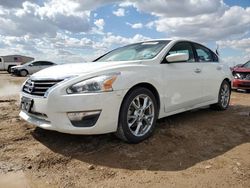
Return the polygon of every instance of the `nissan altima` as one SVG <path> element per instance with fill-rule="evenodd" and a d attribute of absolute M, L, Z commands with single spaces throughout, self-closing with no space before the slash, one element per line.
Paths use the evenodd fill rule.
<path fill-rule="evenodd" d="M 22 86 L 21 97 L 21 110 L 20 115 L 24 120 L 41 128 L 71 134 L 95 134 L 114 133 L 123 140 L 130 143 L 137 143 L 151 136 L 155 128 L 157 119 L 182 112 L 208 105 L 217 110 L 225 110 L 228 108 L 230 99 L 232 74 L 228 66 L 220 62 L 219 58 L 213 51 L 206 47 L 195 42 L 184 40 L 153 40 L 132 44 L 118 48 L 107 53 L 92 62 L 87 63 L 67 64 L 51 67 L 33 74 Z"/>

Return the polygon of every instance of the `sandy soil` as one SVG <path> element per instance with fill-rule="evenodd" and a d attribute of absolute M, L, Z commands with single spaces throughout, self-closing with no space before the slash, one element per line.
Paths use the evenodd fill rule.
<path fill-rule="evenodd" d="M 76 136 L 43 130 L 28 124 L 19 118 L 18 90 L 24 78 L 12 77 L 0 71 L 0 187 L 117 187 L 232 187 L 250 187 L 250 94 L 242 92 L 233 92 L 230 107 L 227 111 L 219 112 L 205 108 L 172 116 L 159 120 L 157 128 L 153 137 L 137 145 L 130 145 L 124 143 L 111 134 L 95 136 Z"/>

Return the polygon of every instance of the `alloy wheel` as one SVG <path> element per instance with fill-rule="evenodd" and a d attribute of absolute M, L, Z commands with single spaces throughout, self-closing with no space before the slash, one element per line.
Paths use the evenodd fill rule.
<path fill-rule="evenodd" d="M 222 89 L 221 87 L 221 91 L 220 98 L 222 107 L 225 108 L 227 107 L 230 99 L 230 89 L 228 85 L 229 84 L 223 84 Z"/>
<path fill-rule="evenodd" d="M 131 132 L 134 136 L 143 136 L 149 131 L 153 124 L 155 116 L 155 109 L 154 104 L 151 98 L 148 96 L 144 94 L 143 94 L 136 96 L 132 101 L 129 106 L 127 116 L 127 120 L 128 126 Z"/>

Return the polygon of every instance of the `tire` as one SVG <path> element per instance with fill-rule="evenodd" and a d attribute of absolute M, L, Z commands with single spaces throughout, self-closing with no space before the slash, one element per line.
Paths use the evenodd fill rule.
<path fill-rule="evenodd" d="M 10 75 L 11 71 L 11 67 L 13 66 L 9 66 L 7 70 L 7 71 Z"/>
<path fill-rule="evenodd" d="M 157 117 L 158 119 L 158 109 L 156 99 L 152 92 L 146 88 L 138 87 L 129 92 L 125 97 L 121 106 L 119 117 L 118 130 L 117 128 L 116 136 L 126 142 L 131 143 L 138 143 L 142 141 L 151 136 L 155 128 Z"/>
<path fill-rule="evenodd" d="M 228 81 L 224 80 L 221 85 L 220 88 L 218 96 L 218 103 L 211 105 L 211 108 L 219 111 L 222 111 L 227 109 L 229 105 L 230 100 L 231 90 L 230 83 Z"/>
<path fill-rule="evenodd" d="M 247 89 L 246 92 L 249 93 L 250 93 L 250 89 Z"/>
<path fill-rule="evenodd" d="M 28 75 L 28 71 L 24 69 L 20 71 L 20 76 L 24 77 Z"/>

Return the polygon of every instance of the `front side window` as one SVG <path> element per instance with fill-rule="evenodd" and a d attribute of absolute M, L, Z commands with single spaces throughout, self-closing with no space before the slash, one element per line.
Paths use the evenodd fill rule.
<path fill-rule="evenodd" d="M 176 44 L 170 49 L 170 50 L 167 55 L 169 55 L 177 53 L 184 53 L 189 54 L 189 57 L 188 62 L 195 62 L 194 54 L 192 48 L 191 44 L 188 42 L 180 42 Z"/>
<path fill-rule="evenodd" d="M 30 65 L 33 66 L 40 66 L 41 64 L 41 62 L 34 62 Z"/>
<path fill-rule="evenodd" d="M 140 60 L 144 60 L 151 59 L 158 55 L 160 52 L 170 41 L 152 41 L 148 42 L 145 42 L 133 44 L 123 47 L 116 49 L 108 53 L 101 57 L 94 61 L 104 62 L 115 61 L 125 61 Z"/>
<path fill-rule="evenodd" d="M 211 51 L 205 47 L 198 44 L 194 44 L 195 49 L 197 54 L 197 58 L 198 62 L 213 62 L 213 55 Z"/>

